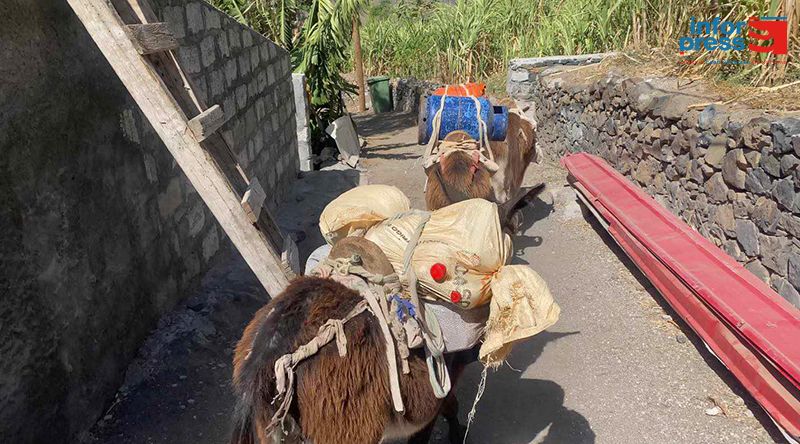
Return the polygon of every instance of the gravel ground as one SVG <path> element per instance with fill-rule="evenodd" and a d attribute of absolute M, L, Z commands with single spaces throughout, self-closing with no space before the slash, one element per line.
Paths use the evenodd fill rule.
<path fill-rule="evenodd" d="M 555 165 L 531 166 L 525 182 L 546 182 L 547 190 L 525 210 L 523 232 L 514 239 L 515 263 L 529 264 L 546 279 L 563 312 L 557 325 L 515 348 L 507 365 L 490 374 L 467 441 L 472 444 L 585 443 L 781 443 L 779 433 L 760 409 L 676 316 L 603 230 L 582 210 L 565 181 L 565 172 Z M 231 351 L 246 322 L 267 297 L 240 257 L 233 251 L 206 278 L 202 287 L 162 323 L 141 351 L 113 405 L 85 441 L 97 443 L 218 443 L 226 441 L 232 399 L 229 386 Z M 280 226 L 295 234 L 303 257 L 323 242 L 316 226 L 320 209 L 335 196 L 359 182 L 394 184 L 406 193 L 416 208 L 424 208 L 423 190 L 424 180 L 413 115 L 389 114 L 356 116 L 359 132 L 367 141 L 359 171 L 335 168 L 306 175 L 299 181 L 279 212 Z M 482 368 L 476 363 L 468 368 L 457 389 L 464 421 L 476 394 Z M 440 422 L 432 442 L 446 443 L 446 429 Z"/>

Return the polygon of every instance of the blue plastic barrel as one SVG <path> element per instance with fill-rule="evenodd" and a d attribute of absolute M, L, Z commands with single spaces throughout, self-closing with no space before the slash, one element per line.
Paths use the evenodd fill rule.
<path fill-rule="evenodd" d="M 448 134 L 457 130 L 466 131 L 474 140 L 480 140 L 479 125 L 477 118 L 477 108 L 473 99 L 469 97 L 446 96 L 438 138 L 442 139 Z M 486 125 L 489 139 L 497 141 L 505 140 L 508 122 L 508 112 L 506 107 L 492 106 L 488 99 L 484 97 L 479 97 L 480 108 L 480 118 Z M 427 144 L 433 134 L 433 118 L 438 111 L 443 96 L 434 95 L 427 98 L 424 110 L 419 117 L 418 125 L 425 128 L 424 136 L 418 141 L 422 144 Z M 496 124 L 492 121 L 499 120 Z"/>

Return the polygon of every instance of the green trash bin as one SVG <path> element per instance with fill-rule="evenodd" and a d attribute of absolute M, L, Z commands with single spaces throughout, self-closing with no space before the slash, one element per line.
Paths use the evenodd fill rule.
<path fill-rule="evenodd" d="M 370 92 L 372 109 L 377 113 L 382 113 L 392 111 L 393 107 L 389 76 L 377 76 L 368 78 L 367 81 Z"/>

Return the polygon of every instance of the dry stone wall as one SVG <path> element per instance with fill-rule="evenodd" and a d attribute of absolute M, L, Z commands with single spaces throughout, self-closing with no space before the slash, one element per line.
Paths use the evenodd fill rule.
<path fill-rule="evenodd" d="M 800 121 L 796 117 L 773 115 L 756 110 L 711 104 L 707 98 L 672 91 L 659 81 L 631 78 L 611 73 L 598 80 L 586 80 L 575 67 L 549 63 L 536 65 L 523 60 L 511 62 L 508 87 L 510 95 L 527 106 L 538 122 L 538 142 L 548 157 L 553 161 L 570 152 L 584 151 L 600 156 L 643 188 L 658 201 L 734 258 L 796 306 L 800 307 L 800 149 Z"/>
<path fill-rule="evenodd" d="M 122 381 L 127 366 L 158 319 L 191 291 L 229 241 L 64 0 L 9 0 L 0 19 L 3 36 L 0 57 L 0 327 L 0 442 L 77 442 L 103 412 Z M 150 0 L 158 15 L 170 24 L 184 47 L 177 53 L 198 86 L 197 93 L 210 104 L 220 104 L 231 117 L 223 128 L 241 164 L 264 185 L 273 208 L 298 174 L 294 110 L 288 55 L 281 49 L 200 1 Z"/>

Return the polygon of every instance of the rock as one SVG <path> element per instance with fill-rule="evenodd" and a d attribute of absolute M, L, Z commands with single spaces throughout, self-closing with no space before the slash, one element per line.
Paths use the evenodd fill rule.
<path fill-rule="evenodd" d="M 787 232 L 796 238 L 800 238 L 800 218 L 786 213 L 780 215 L 779 222 L 779 227 Z"/>
<path fill-rule="evenodd" d="M 712 222 L 721 228 L 728 236 L 735 236 L 735 223 L 732 205 L 720 205 L 711 211 L 711 218 Z"/>
<path fill-rule="evenodd" d="M 722 243 L 722 247 L 723 251 L 733 258 L 740 262 L 743 262 L 747 260 L 747 256 L 743 254 L 738 244 L 735 240 L 727 240 Z"/>
<path fill-rule="evenodd" d="M 673 94 L 660 99 L 654 104 L 652 113 L 654 116 L 661 117 L 666 120 L 671 121 L 676 121 L 680 120 L 687 108 L 697 101 L 694 97 L 681 94 Z"/>
<path fill-rule="evenodd" d="M 759 165 L 761 158 L 761 153 L 757 150 L 747 150 L 743 153 L 747 162 L 748 166 L 752 167 L 756 167 Z"/>
<path fill-rule="evenodd" d="M 640 162 L 633 174 L 633 178 L 643 185 L 648 185 L 651 181 L 657 170 L 656 161 L 652 159 L 650 159 Z"/>
<path fill-rule="evenodd" d="M 706 178 L 703 169 L 700 164 L 696 159 L 692 159 L 689 165 L 689 169 L 687 174 L 688 178 L 698 183 L 703 183 Z"/>
<path fill-rule="evenodd" d="M 770 273 L 759 261 L 753 261 L 745 265 L 745 268 L 758 278 L 766 283 L 769 283 Z"/>
<path fill-rule="evenodd" d="M 755 257 L 759 255 L 760 249 L 757 226 L 754 223 L 748 220 L 736 219 L 735 226 L 736 238 L 745 254 L 746 254 L 750 257 Z"/>
<path fill-rule="evenodd" d="M 750 211 L 751 203 L 750 199 L 746 193 L 737 193 L 735 198 L 732 203 L 733 207 L 734 217 L 739 218 L 748 218 Z"/>
<path fill-rule="evenodd" d="M 715 406 L 713 407 L 705 410 L 705 414 L 709 416 L 716 416 L 721 415 L 722 411 L 719 406 Z"/>
<path fill-rule="evenodd" d="M 780 161 L 775 155 L 771 153 L 765 148 L 761 152 L 761 158 L 760 167 L 766 172 L 772 176 L 777 178 L 781 178 L 781 168 Z"/>
<path fill-rule="evenodd" d="M 766 147 L 765 139 L 765 135 L 770 125 L 769 120 L 763 117 L 757 117 L 759 118 L 752 119 L 741 128 L 742 143 L 747 147 L 753 149 L 760 149 Z"/>
<path fill-rule="evenodd" d="M 762 197 L 758 197 L 751 213 L 752 220 L 760 230 L 762 232 L 768 234 L 775 234 L 781 214 L 776 203 L 768 198 Z"/>
<path fill-rule="evenodd" d="M 800 307 L 800 293 L 785 279 L 778 277 L 773 277 L 771 281 L 772 287 L 785 299 L 791 303 L 796 307 Z"/>
<path fill-rule="evenodd" d="M 758 194 L 770 194 L 773 186 L 772 179 L 760 168 L 754 168 L 746 173 L 745 182 L 745 190 Z"/>
<path fill-rule="evenodd" d="M 717 113 L 716 106 L 712 104 L 707 106 L 698 116 L 698 125 L 701 129 L 706 130 L 710 129 L 711 125 L 713 119 Z"/>
<path fill-rule="evenodd" d="M 784 208 L 790 211 L 793 209 L 795 198 L 795 194 L 793 180 L 792 178 L 788 178 L 776 181 L 772 193 L 772 195 L 779 204 Z"/>
<path fill-rule="evenodd" d="M 800 254 L 796 251 L 792 251 L 788 256 L 787 278 L 789 282 L 796 288 L 800 288 Z"/>
<path fill-rule="evenodd" d="M 773 145 L 776 152 L 785 153 L 793 151 L 793 148 L 791 140 L 792 136 L 800 134 L 800 120 L 790 117 L 773 122 L 770 127 L 770 131 L 772 135 Z"/>
<path fill-rule="evenodd" d="M 780 162 L 780 170 L 782 176 L 787 176 L 792 174 L 795 170 L 800 161 L 797 157 L 791 154 L 786 154 L 781 157 Z"/>
<path fill-rule="evenodd" d="M 685 334 L 681 333 L 677 333 L 675 336 L 676 341 L 680 344 L 685 344 L 688 340 L 687 336 Z"/>
<path fill-rule="evenodd" d="M 718 135 L 712 139 L 704 158 L 705 162 L 713 167 L 718 168 L 721 166 L 723 158 L 727 151 L 727 142 L 729 139 L 723 135 Z"/>
<path fill-rule="evenodd" d="M 723 178 L 727 184 L 737 189 L 744 189 L 746 174 L 740 167 L 740 165 L 746 165 L 746 162 L 743 153 L 741 149 L 736 149 L 726 153 L 723 158 L 722 167 Z"/>
<path fill-rule="evenodd" d="M 727 195 L 728 189 L 723 178 L 722 173 L 716 172 L 704 183 L 704 188 L 711 202 L 719 203 L 727 201 Z"/>
<path fill-rule="evenodd" d="M 781 276 L 786 276 L 788 265 L 788 249 L 789 243 L 788 239 L 782 237 L 770 236 L 759 234 L 758 240 L 760 251 L 761 261 L 764 266 Z"/>

